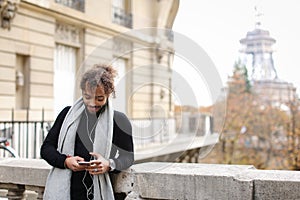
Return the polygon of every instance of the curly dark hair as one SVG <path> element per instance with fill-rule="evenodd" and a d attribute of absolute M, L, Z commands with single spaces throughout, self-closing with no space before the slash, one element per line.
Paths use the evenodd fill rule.
<path fill-rule="evenodd" d="M 86 71 L 83 75 L 81 79 L 80 86 L 81 90 L 85 90 L 87 85 L 90 89 L 94 89 L 98 87 L 99 86 L 103 86 L 105 93 L 105 94 L 109 95 L 112 94 L 114 98 L 115 97 L 115 93 L 114 78 L 116 77 L 117 73 L 117 72 L 112 66 L 103 64 L 95 64 L 92 68 Z"/>

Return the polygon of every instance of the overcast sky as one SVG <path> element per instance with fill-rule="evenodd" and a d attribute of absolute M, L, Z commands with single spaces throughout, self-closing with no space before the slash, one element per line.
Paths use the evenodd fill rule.
<path fill-rule="evenodd" d="M 188 37 L 204 49 L 214 63 L 219 73 L 224 84 L 225 84 L 229 75 L 231 75 L 234 63 L 240 56 L 239 51 L 241 47 L 239 40 L 245 37 L 248 31 L 252 31 L 255 27 L 255 11 L 254 7 L 257 6 L 258 10 L 264 14 L 261 18 L 262 25 L 261 28 L 269 31 L 271 36 L 277 41 L 273 47 L 275 51 L 273 55 L 275 68 L 280 79 L 293 83 L 297 87 L 298 95 L 300 88 L 300 80 L 298 72 L 300 67 L 300 0 L 294 0 L 228 0 L 224 1 L 218 0 L 211 0 L 207 1 L 201 0 L 181 0 L 178 12 L 174 23 L 173 30 Z M 202 99 L 201 104 L 207 104 L 207 100 Z M 175 61 L 175 69 L 184 68 L 177 66 Z"/>

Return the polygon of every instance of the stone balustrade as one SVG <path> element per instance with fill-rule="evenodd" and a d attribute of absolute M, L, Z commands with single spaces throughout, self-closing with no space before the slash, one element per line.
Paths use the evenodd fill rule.
<path fill-rule="evenodd" d="M 123 193 L 127 194 L 126 200 L 160 199 L 197 200 L 239 199 L 243 200 L 262 199 L 273 199 L 292 200 L 300 199 L 300 171 L 270 170 L 257 170 L 253 166 L 245 165 L 226 165 L 204 164 L 180 163 L 149 162 L 134 165 L 129 169 L 113 177 L 114 188 L 117 193 Z M 30 190 L 36 192 L 37 199 L 42 199 L 44 187 L 50 167 L 45 161 L 36 159 L 4 159 L 0 161 L 0 189 L 8 189 L 7 199 L 24 199 L 24 191 Z"/>

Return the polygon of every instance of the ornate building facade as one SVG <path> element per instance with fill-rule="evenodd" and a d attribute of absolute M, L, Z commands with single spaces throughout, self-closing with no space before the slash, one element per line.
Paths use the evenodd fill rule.
<path fill-rule="evenodd" d="M 96 1 L 70 0 L 0 0 L 1 27 L 0 36 L 0 120 L 22 120 L 26 118 L 30 120 L 39 120 L 44 109 L 44 119 L 53 120 L 57 114 L 64 106 L 72 104 L 80 95 L 78 79 L 83 71 L 94 63 L 100 63 L 107 62 L 115 66 L 119 72 L 117 88 L 116 109 L 123 111 L 131 118 L 148 117 L 150 112 L 153 116 L 160 116 L 163 110 L 172 113 L 174 108 L 170 93 L 171 73 L 171 66 L 173 58 L 172 27 L 179 5 L 179 0 L 102 0 Z M 159 101 L 159 107 L 152 106 Z M 155 27 L 152 29 L 144 29 L 144 27 Z"/>

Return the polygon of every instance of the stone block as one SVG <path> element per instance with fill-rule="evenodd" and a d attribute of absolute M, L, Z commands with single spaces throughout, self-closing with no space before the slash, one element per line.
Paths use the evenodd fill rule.
<path fill-rule="evenodd" d="M 266 199 L 287 200 L 287 199 L 291 200 L 300 199 L 300 171 L 276 170 L 254 170 L 248 172 L 246 176 L 252 178 L 254 186 L 253 191 L 254 196 L 253 199 L 257 200 Z"/>
<path fill-rule="evenodd" d="M 137 185 L 133 190 L 138 190 L 141 198 L 158 199 L 187 199 L 191 200 L 212 199 L 252 199 L 252 194 L 253 182 L 247 178 L 242 178 L 236 179 L 235 176 L 253 168 L 252 166 L 217 165 L 203 164 L 197 164 L 187 163 L 183 164 L 175 163 L 146 163 L 144 164 L 139 164 L 132 167 L 135 172 L 135 179 L 134 184 Z"/>
<path fill-rule="evenodd" d="M 44 160 L 40 159 L 22 159 L 10 158 L 8 159 L 4 159 L 0 160 L 0 182 L 3 183 L 8 183 L 24 185 L 39 186 L 44 187 L 45 185 L 47 176 L 51 167 Z"/>

